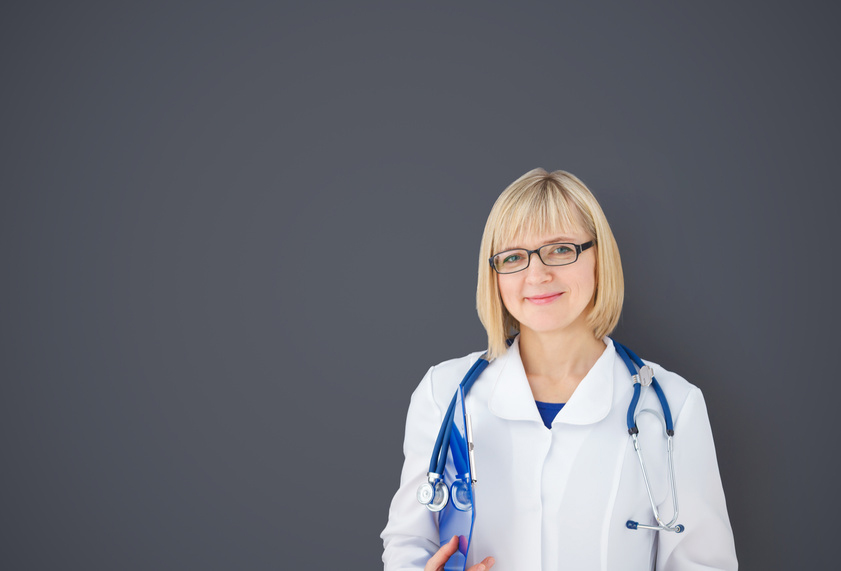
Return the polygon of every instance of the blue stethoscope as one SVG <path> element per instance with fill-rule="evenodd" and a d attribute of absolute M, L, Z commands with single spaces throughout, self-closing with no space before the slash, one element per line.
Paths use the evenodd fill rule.
<path fill-rule="evenodd" d="M 626 521 L 626 527 L 633 530 L 640 529 L 659 530 L 680 533 L 686 530 L 684 526 L 676 523 L 679 512 L 673 460 L 673 443 L 674 429 L 670 409 L 663 390 L 654 376 L 652 368 L 647 365 L 631 350 L 614 340 L 614 347 L 628 369 L 634 384 L 634 390 L 627 414 L 628 431 L 638 458 L 651 507 L 657 525 L 644 525 L 632 520 Z M 467 511 L 472 508 L 473 487 L 476 483 L 472 430 L 468 415 L 466 419 L 464 436 L 457 430 L 453 431 L 453 426 L 459 395 L 465 396 L 488 364 L 487 354 L 483 354 L 468 370 L 453 398 L 445 415 L 434 446 L 427 476 L 428 481 L 421 485 L 417 494 L 418 501 L 434 512 L 440 512 L 451 501 L 456 510 Z M 642 413 L 651 413 L 664 423 L 667 442 L 669 477 L 674 514 L 669 522 L 664 522 L 654 499 L 639 440 L 639 430 L 636 424 L 636 416 Z M 656 411 L 649 409 L 637 410 L 642 388 L 653 387 L 662 409 L 662 416 Z M 452 455 L 456 476 L 452 486 L 447 486 L 443 477 L 449 450 Z"/>

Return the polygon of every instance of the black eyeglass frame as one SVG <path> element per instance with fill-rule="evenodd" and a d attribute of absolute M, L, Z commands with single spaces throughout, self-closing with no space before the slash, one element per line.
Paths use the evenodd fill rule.
<path fill-rule="evenodd" d="M 575 263 L 578 259 L 581 253 L 590 248 L 596 244 L 596 240 L 591 240 L 582 244 L 566 243 L 557 243 L 545 244 L 534 250 L 529 250 L 525 248 L 516 248 L 500 252 L 492 256 L 488 259 L 491 268 L 499 274 L 506 275 L 520 272 L 528 268 L 530 264 L 532 254 L 536 253 L 543 264 L 550 267 L 559 267 Z M 562 264 L 549 264 L 544 261 L 540 254 L 541 249 L 551 246 L 559 246 L 562 245 L 575 247 L 576 255 L 575 260 Z M 509 252 L 518 252 L 523 251 L 527 252 L 527 262 L 526 266 L 518 270 L 511 272 L 500 272 L 495 266 L 493 261 L 496 257 Z"/>

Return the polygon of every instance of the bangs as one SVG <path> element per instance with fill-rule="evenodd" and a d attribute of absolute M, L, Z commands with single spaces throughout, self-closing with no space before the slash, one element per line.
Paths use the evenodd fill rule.
<path fill-rule="evenodd" d="M 582 213 L 587 211 L 579 205 L 575 199 L 561 187 L 550 180 L 543 180 L 536 184 L 527 186 L 518 193 L 512 193 L 500 210 L 500 219 L 493 241 L 493 248 L 495 252 L 521 246 L 523 240 L 536 236 L 559 235 L 568 235 L 581 231 L 585 232 L 591 237 L 595 237 L 595 229 L 593 223 Z"/>

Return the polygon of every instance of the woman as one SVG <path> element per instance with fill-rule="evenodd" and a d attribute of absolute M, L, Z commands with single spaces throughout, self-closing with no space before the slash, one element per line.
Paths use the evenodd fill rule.
<path fill-rule="evenodd" d="M 535 169 L 512 183 L 496 201 L 488 219 L 481 244 L 477 297 L 478 314 L 488 334 L 488 365 L 464 399 L 471 417 L 475 447 L 477 508 L 468 561 L 471 570 L 635 569 L 680 570 L 738 568 L 705 402 L 698 388 L 656 364 L 647 361 L 667 398 L 674 424 L 674 462 L 682 533 L 628 528 L 627 522 L 654 523 L 650 501 L 625 418 L 635 389 L 630 372 L 609 335 L 617 325 L 625 292 L 618 247 L 600 206 L 585 185 L 570 173 Z M 431 367 L 413 394 L 407 418 L 401 485 L 392 502 L 388 524 L 383 532 L 385 569 L 440 569 L 457 548 L 456 538 L 439 547 L 438 516 L 418 503 L 417 488 L 426 481 L 429 459 L 445 411 L 462 378 L 481 353 L 476 353 Z M 674 510 L 670 491 L 666 436 L 657 396 L 647 386 L 636 411 L 654 410 L 656 415 L 639 412 L 636 419 L 654 501 L 667 522 Z"/>

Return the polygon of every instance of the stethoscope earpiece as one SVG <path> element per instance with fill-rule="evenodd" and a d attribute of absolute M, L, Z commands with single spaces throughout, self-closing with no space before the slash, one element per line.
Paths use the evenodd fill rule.
<path fill-rule="evenodd" d="M 632 520 L 628 520 L 626 523 L 627 528 L 632 530 L 643 529 L 647 529 L 657 531 L 668 531 L 677 533 L 681 533 L 685 531 L 685 527 L 681 524 L 676 525 L 672 526 L 664 526 L 666 525 L 654 526 L 644 525 Z"/>

